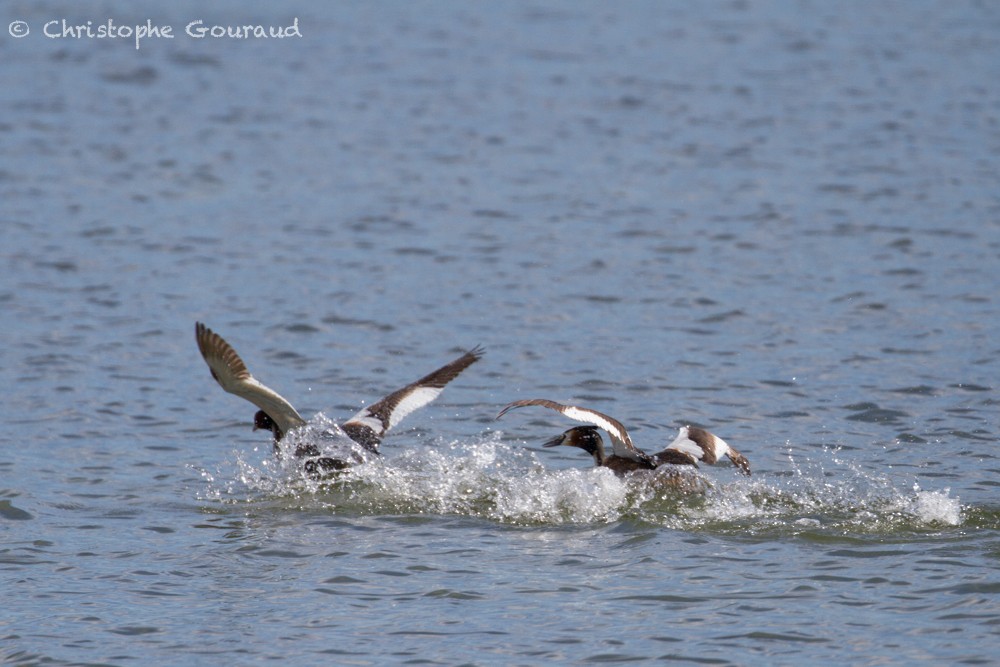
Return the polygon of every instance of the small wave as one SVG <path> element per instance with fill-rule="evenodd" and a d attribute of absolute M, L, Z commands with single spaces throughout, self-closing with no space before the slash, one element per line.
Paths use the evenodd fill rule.
<path fill-rule="evenodd" d="M 253 503 L 268 499 L 283 499 L 300 508 L 321 508 L 344 514 L 431 514 L 471 516 L 504 523 L 531 525 L 605 523 L 631 519 L 678 529 L 765 534 L 775 531 L 797 533 L 888 533 L 956 526 L 963 522 L 962 506 L 949 490 L 925 491 L 916 484 L 901 488 L 888 478 L 837 459 L 834 453 L 826 452 L 817 460 L 800 463 L 790 456 L 788 469 L 776 474 L 761 473 L 750 479 L 738 476 L 728 467 L 694 469 L 620 478 L 607 469 L 591 467 L 555 469 L 538 460 L 532 450 L 502 441 L 500 432 L 492 432 L 473 442 L 433 443 L 400 451 L 400 437 L 389 442 L 385 454 L 323 480 L 308 477 L 297 460 L 277 460 L 266 452 L 254 450 L 255 463 L 237 453 L 234 473 L 202 473 L 209 485 L 202 499 L 227 503 Z"/>

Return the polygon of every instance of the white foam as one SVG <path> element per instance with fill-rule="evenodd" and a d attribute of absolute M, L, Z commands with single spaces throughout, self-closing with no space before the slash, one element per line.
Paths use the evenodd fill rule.
<path fill-rule="evenodd" d="M 274 460 L 269 447 L 260 447 L 249 457 L 237 453 L 234 472 L 202 473 L 208 487 L 204 499 L 225 502 L 254 502 L 262 497 L 292 497 L 303 507 L 325 507 L 336 512 L 375 514 L 405 513 L 473 516 L 505 523 L 525 524 L 608 523 L 630 516 L 676 529 L 714 528 L 745 531 L 781 531 L 888 532 L 960 525 L 963 520 L 961 504 L 948 490 L 925 491 L 915 484 L 901 487 L 887 476 L 840 459 L 838 453 L 825 451 L 801 463 L 789 456 L 789 471 L 769 476 L 765 470 L 748 479 L 728 470 L 690 471 L 689 487 L 704 487 L 704 494 L 676 492 L 670 484 L 649 483 L 649 477 L 616 477 L 610 470 L 589 466 L 582 460 L 579 468 L 557 469 L 538 459 L 534 451 L 516 443 L 507 443 L 497 431 L 470 442 L 410 444 L 404 434 L 385 441 L 383 454 L 325 481 L 310 479 L 293 459 Z M 320 431 L 329 430 L 332 423 L 325 421 L 311 425 Z"/>
<path fill-rule="evenodd" d="M 495 438 L 472 444 L 452 443 L 441 447 L 410 450 L 391 460 L 380 471 L 366 466 L 352 470 L 349 475 L 366 483 L 360 492 L 382 504 L 411 507 L 423 512 L 477 516 L 515 523 L 572 523 L 613 520 L 624 501 L 625 485 L 606 469 L 551 470 L 540 464 L 530 451 L 501 443 Z"/>
<path fill-rule="evenodd" d="M 922 491 L 916 482 L 913 486 L 913 495 L 909 498 L 906 509 L 916 519 L 925 524 L 940 524 L 950 526 L 960 525 L 963 521 L 963 515 L 961 505 L 958 499 L 949 497 L 950 489 L 946 488 L 940 491 Z"/>

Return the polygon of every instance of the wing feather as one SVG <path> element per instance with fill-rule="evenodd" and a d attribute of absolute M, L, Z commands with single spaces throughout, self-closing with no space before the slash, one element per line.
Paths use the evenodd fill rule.
<path fill-rule="evenodd" d="M 367 442 L 366 447 L 376 447 L 383 436 L 392 428 L 398 425 L 406 416 L 430 403 L 440 395 L 446 385 L 483 356 L 485 350 L 477 346 L 457 359 L 443 366 L 414 382 L 388 395 L 376 403 L 361 410 L 343 425 L 346 432 L 359 442 L 358 437 L 362 438 Z"/>
<path fill-rule="evenodd" d="M 673 441 L 666 448 L 666 450 L 678 451 L 692 457 L 696 460 L 712 464 L 716 462 L 717 458 L 712 450 L 707 447 L 694 441 L 689 435 L 689 427 L 682 427 Z"/>
<path fill-rule="evenodd" d="M 212 376 L 225 391 L 245 399 L 268 414 L 285 434 L 292 428 L 304 425 L 305 421 L 288 401 L 253 377 L 236 351 L 222 337 L 200 322 L 196 322 L 195 330 L 198 347 L 211 372 Z"/>
<path fill-rule="evenodd" d="M 723 455 L 727 456 L 744 474 L 750 475 L 750 465 L 746 457 L 726 443 L 723 439 L 706 430 L 690 426 L 684 426 L 679 429 L 678 434 L 674 440 L 664 451 L 677 451 L 709 464 L 716 464 Z"/>
<path fill-rule="evenodd" d="M 540 406 L 554 410 L 573 420 L 597 426 L 608 433 L 612 441 L 614 454 L 621 457 L 636 460 L 645 460 L 646 456 L 634 446 L 628 433 L 623 424 L 611 417 L 595 410 L 576 406 L 562 404 L 546 399 L 523 399 L 509 404 L 502 409 L 496 418 L 500 418 L 509 410 L 527 406 Z"/>

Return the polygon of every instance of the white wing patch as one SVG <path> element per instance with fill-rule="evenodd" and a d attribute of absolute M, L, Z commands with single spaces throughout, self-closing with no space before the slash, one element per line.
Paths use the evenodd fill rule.
<path fill-rule="evenodd" d="M 382 423 L 380 419 L 370 413 L 368 408 L 365 408 L 345 422 L 345 426 L 352 424 L 360 424 L 370 429 L 375 433 L 381 436 L 384 432 Z"/>
<path fill-rule="evenodd" d="M 688 427 L 683 427 L 679 429 L 678 434 L 674 440 L 666 449 L 670 449 L 680 451 L 691 456 L 698 461 L 704 460 L 705 456 L 705 452 L 699 445 L 689 438 Z"/>
<path fill-rule="evenodd" d="M 406 416 L 436 399 L 442 392 L 443 388 L 429 387 L 416 387 L 416 388 L 399 401 L 399 402 L 390 412 L 387 430 L 392 428 L 399 424 Z"/>
<path fill-rule="evenodd" d="M 732 449 L 723 439 L 713 434 L 712 434 L 716 459 L 720 459 L 724 455 L 731 455 Z"/>
<path fill-rule="evenodd" d="M 361 424 L 371 429 L 381 438 L 388 431 L 400 423 L 408 415 L 431 402 L 440 395 L 443 389 L 428 387 L 415 387 L 393 406 L 381 402 L 363 409 L 346 422 L 346 424 Z M 388 415 L 380 415 L 382 411 L 388 409 Z"/>
<path fill-rule="evenodd" d="M 624 426 L 616 420 L 600 412 L 587 408 L 565 405 L 546 399 L 524 399 L 509 404 L 497 415 L 498 419 L 509 410 L 520 407 L 535 405 L 555 410 L 567 417 L 574 420 L 594 425 L 606 431 L 611 438 L 615 456 L 638 461 L 645 461 L 644 455 L 635 448 Z"/>
<path fill-rule="evenodd" d="M 440 395 L 446 385 L 470 365 L 480 359 L 483 354 L 482 348 L 476 347 L 455 360 L 411 384 L 388 395 L 379 401 L 360 411 L 343 425 L 358 425 L 370 429 L 377 441 L 391 429 L 399 424 L 406 416 L 430 403 Z"/>
<path fill-rule="evenodd" d="M 564 406 L 562 413 L 568 418 L 595 425 L 604 430 L 611 436 L 614 454 L 618 456 L 636 460 L 640 458 L 627 432 L 620 423 L 596 411 L 575 406 Z"/>

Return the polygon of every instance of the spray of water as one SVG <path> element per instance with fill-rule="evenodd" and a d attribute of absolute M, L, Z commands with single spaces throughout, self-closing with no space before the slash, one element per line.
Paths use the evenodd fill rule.
<path fill-rule="evenodd" d="M 320 481 L 308 476 L 296 460 L 277 460 L 264 451 L 235 456 L 234 471 L 203 472 L 207 487 L 202 499 L 226 503 L 252 503 L 281 497 L 294 506 L 348 514 L 427 514 L 472 516 L 504 523 L 531 525 L 606 523 L 629 519 L 681 529 L 699 529 L 766 535 L 770 533 L 886 533 L 934 530 L 963 523 L 962 505 L 946 489 L 925 491 L 915 481 L 904 485 L 840 458 L 838 452 L 824 450 L 800 459 L 788 453 L 786 470 L 757 472 L 749 479 L 724 466 L 621 478 L 602 468 L 557 469 L 540 462 L 531 449 L 504 441 L 498 431 L 469 442 L 434 442 L 410 449 L 400 447 L 398 437 L 385 448 L 386 454 Z"/>

